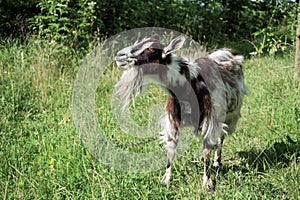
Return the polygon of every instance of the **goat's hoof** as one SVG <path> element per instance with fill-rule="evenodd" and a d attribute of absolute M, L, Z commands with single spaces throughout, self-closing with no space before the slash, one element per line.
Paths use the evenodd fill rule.
<path fill-rule="evenodd" d="M 213 166 L 216 171 L 222 168 L 222 163 L 215 161 L 213 164 Z"/>
<path fill-rule="evenodd" d="M 213 183 L 211 183 L 213 182 L 209 183 L 206 185 L 206 189 L 211 192 L 214 192 L 215 191 L 215 187 Z"/>
<path fill-rule="evenodd" d="M 206 188 L 208 191 L 213 192 L 215 191 L 215 187 L 213 182 L 211 178 L 212 177 L 204 177 L 203 180 L 203 188 Z"/>
<path fill-rule="evenodd" d="M 172 176 L 166 173 L 163 177 L 161 181 L 161 185 L 162 184 L 166 185 L 170 183 L 171 177 Z"/>

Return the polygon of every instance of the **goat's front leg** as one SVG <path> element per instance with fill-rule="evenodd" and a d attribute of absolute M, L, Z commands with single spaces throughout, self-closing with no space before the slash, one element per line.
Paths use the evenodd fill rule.
<path fill-rule="evenodd" d="M 178 136 L 174 137 L 176 138 L 168 138 L 167 145 L 166 143 L 167 155 L 167 163 L 165 175 L 163 177 L 160 183 L 167 184 L 170 182 L 172 176 L 172 172 L 171 170 L 174 159 L 176 153 L 176 149 L 178 140 Z M 179 133 L 175 133 L 176 136 Z"/>
<path fill-rule="evenodd" d="M 179 129 L 180 123 L 180 105 L 177 99 L 173 97 L 169 97 L 167 102 L 166 109 L 167 113 L 164 118 L 162 122 L 163 129 L 163 133 L 164 141 L 166 142 L 167 156 L 167 163 L 166 172 L 161 181 L 161 183 L 166 184 L 170 182 L 172 174 L 171 170 L 174 159 L 176 153 L 176 149 L 179 137 L 179 133 L 180 133 Z"/>

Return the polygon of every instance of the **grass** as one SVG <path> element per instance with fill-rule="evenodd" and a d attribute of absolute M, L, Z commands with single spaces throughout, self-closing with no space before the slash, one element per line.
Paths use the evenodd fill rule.
<path fill-rule="evenodd" d="M 84 147 L 75 128 L 72 116 L 72 93 L 75 77 L 80 65 L 80 59 L 76 57 L 62 57 L 56 52 L 57 48 L 50 45 L 43 45 L 30 42 L 23 46 L 17 42 L 7 41 L 0 43 L 0 60 L 2 68 L 0 72 L 0 107 L 1 112 L 0 129 L 0 194 L 2 199 L 300 199 L 300 168 L 299 164 L 300 150 L 299 134 L 300 130 L 299 114 L 300 106 L 300 95 L 293 80 L 293 55 L 287 53 L 280 57 L 265 57 L 248 59 L 245 63 L 245 76 L 251 92 L 245 99 L 242 111 L 242 117 L 235 134 L 225 139 L 223 158 L 223 169 L 219 173 L 215 193 L 209 193 L 202 189 L 202 177 L 203 165 L 198 161 L 202 143 L 195 139 L 188 150 L 176 159 L 172 183 L 166 187 L 159 183 L 165 169 L 150 172 L 134 173 L 114 170 L 95 159 Z M 107 138 L 113 141 L 130 142 L 136 140 L 123 135 L 111 112 L 110 100 L 114 85 L 120 75 L 117 69 L 112 67 L 106 71 L 97 88 L 97 107 L 98 121 Z M 164 93 L 154 85 L 149 92 L 137 99 L 132 110 L 132 117 L 140 126 L 147 122 L 149 115 L 145 110 L 156 104 L 164 105 Z M 129 151 L 144 152 L 162 148 L 161 144 L 156 142 L 137 147 L 123 148 Z"/>

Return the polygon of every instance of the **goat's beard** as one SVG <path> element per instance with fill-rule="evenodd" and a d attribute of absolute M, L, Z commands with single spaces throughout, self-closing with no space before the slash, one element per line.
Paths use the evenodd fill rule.
<path fill-rule="evenodd" d="M 143 73 L 141 68 L 132 67 L 123 72 L 123 73 L 119 81 L 117 82 L 115 86 L 116 90 L 115 94 L 119 97 L 122 102 L 122 105 L 121 110 L 123 111 L 127 110 L 128 107 L 130 103 L 131 99 L 135 97 L 141 93 L 141 91 L 143 83 Z"/>

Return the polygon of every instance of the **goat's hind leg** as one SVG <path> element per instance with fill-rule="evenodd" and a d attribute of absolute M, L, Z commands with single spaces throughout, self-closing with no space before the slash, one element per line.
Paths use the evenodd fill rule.
<path fill-rule="evenodd" d="M 206 148 L 204 147 L 202 151 L 201 157 L 204 162 L 204 168 L 203 183 L 203 187 L 207 187 L 205 188 L 209 190 L 214 190 L 215 188 L 211 177 L 210 168 L 210 162 L 211 148 Z"/>
<path fill-rule="evenodd" d="M 213 166 L 216 170 L 220 169 L 222 167 L 221 158 L 222 151 L 222 147 L 224 140 L 224 136 L 221 136 L 218 140 L 217 146 L 215 147 L 217 147 L 215 153 L 214 161 Z"/>

